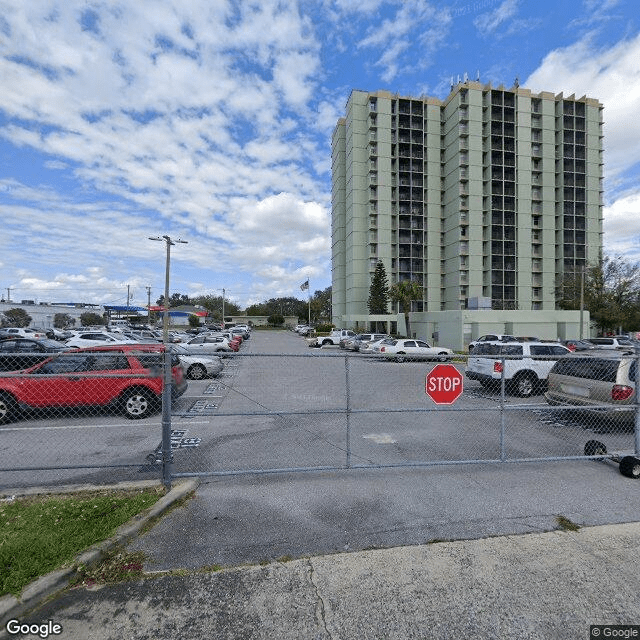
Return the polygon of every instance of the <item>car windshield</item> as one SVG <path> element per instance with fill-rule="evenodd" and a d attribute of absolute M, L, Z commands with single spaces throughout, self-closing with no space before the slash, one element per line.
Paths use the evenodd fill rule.
<path fill-rule="evenodd" d="M 177 344 L 173 344 L 170 348 L 172 352 L 173 352 L 179 355 L 189 355 L 189 351 L 185 348 L 182 346 Z"/>
<path fill-rule="evenodd" d="M 43 339 L 38 342 L 43 348 L 54 350 L 61 350 L 66 348 L 58 342 L 51 340 L 47 339 Z"/>

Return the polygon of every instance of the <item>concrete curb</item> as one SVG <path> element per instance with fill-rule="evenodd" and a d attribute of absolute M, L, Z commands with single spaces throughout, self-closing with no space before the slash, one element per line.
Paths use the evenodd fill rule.
<path fill-rule="evenodd" d="M 199 479 L 189 479 L 175 483 L 169 493 L 162 497 L 148 510 L 137 515 L 128 522 L 119 527 L 114 536 L 91 547 L 74 558 L 74 565 L 80 564 L 91 566 L 95 564 L 110 550 L 117 546 L 127 543 L 141 532 L 149 522 L 160 516 L 178 501 L 197 489 L 200 483 Z M 56 570 L 35 580 L 24 588 L 19 598 L 12 595 L 6 595 L 0 598 L 0 617 L 3 627 L 7 620 L 23 615 L 36 607 L 51 596 L 67 587 L 71 578 L 76 572 L 73 567 Z M 153 487 L 161 485 L 161 481 L 143 481 L 141 482 L 125 482 L 113 485 L 103 486 L 82 485 L 48 488 L 32 488 L 27 490 L 3 491 L 3 495 L 26 495 L 76 493 L 87 491 L 122 490 Z"/>

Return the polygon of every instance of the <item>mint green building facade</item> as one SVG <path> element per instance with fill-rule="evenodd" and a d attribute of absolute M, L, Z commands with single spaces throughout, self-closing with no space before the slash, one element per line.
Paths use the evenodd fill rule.
<path fill-rule="evenodd" d="M 598 260 L 602 246 L 602 204 L 603 160 L 602 103 L 591 98 L 538 93 L 516 86 L 509 89 L 468 81 L 454 85 L 447 99 L 402 97 L 385 91 L 353 91 L 347 103 L 345 117 L 338 121 L 332 137 L 332 263 L 333 321 L 337 326 L 369 328 L 373 318 L 368 315 L 367 302 L 371 280 L 377 261 L 383 262 L 390 283 L 406 280 L 416 281 L 422 286 L 423 298 L 412 303 L 412 332 L 424 337 L 454 335 L 448 346 L 459 348 L 472 339 L 507 324 L 519 335 L 532 333 L 518 330 L 520 326 L 540 325 L 540 338 L 588 336 L 588 313 L 580 328 L 579 312 L 557 311 L 554 293 L 558 277 L 568 272 L 578 272 L 585 264 Z M 398 309 L 389 309 L 399 333 L 404 324 Z"/>

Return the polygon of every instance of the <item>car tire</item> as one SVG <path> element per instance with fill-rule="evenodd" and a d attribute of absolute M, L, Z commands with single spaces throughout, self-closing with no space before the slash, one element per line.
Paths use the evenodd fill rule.
<path fill-rule="evenodd" d="M 0 395 L 0 424 L 5 424 L 14 420 L 17 412 L 17 405 L 13 397 L 10 394 L 2 393 Z"/>
<path fill-rule="evenodd" d="M 124 392 L 121 397 L 121 404 L 124 415 L 130 419 L 143 419 L 156 412 L 160 400 L 150 391 L 143 389 L 132 389 Z"/>
<path fill-rule="evenodd" d="M 449 357 L 447 353 L 445 352 L 441 352 L 438 356 L 437 360 L 440 362 L 447 362 L 449 359 Z"/>
<path fill-rule="evenodd" d="M 321 344 L 321 346 L 324 346 L 333 344 L 331 340 L 323 340 Z"/>
<path fill-rule="evenodd" d="M 606 445 L 599 441 L 595 440 L 588 440 L 584 447 L 584 456 L 607 455 L 607 450 Z"/>
<path fill-rule="evenodd" d="M 206 368 L 202 365 L 197 363 L 188 368 L 187 374 L 187 378 L 193 380 L 203 380 L 206 376 Z"/>
<path fill-rule="evenodd" d="M 395 357 L 395 361 L 399 363 L 400 363 L 404 362 L 406 358 L 406 354 L 403 352 L 398 352 Z"/>
<path fill-rule="evenodd" d="M 619 465 L 619 471 L 623 476 L 631 478 L 636 479 L 640 478 L 640 459 L 633 456 L 625 456 L 620 460 Z"/>
<path fill-rule="evenodd" d="M 516 394 L 520 397 L 529 397 L 534 394 L 537 378 L 531 374 L 526 373 L 520 375 L 514 380 L 513 385 Z"/>

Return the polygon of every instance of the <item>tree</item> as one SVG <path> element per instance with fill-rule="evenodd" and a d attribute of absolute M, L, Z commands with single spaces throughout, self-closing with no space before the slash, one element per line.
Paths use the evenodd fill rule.
<path fill-rule="evenodd" d="M 200 318 L 196 315 L 191 314 L 193 315 L 189 315 L 188 320 L 189 326 L 193 328 L 200 326 Z"/>
<path fill-rule="evenodd" d="M 18 308 L 13 308 L 4 312 L 5 316 L 9 322 L 9 326 L 21 328 L 24 327 L 28 327 L 32 319 L 32 318 L 24 309 Z"/>
<path fill-rule="evenodd" d="M 317 322 L 324 320 L 328 322 L 331 320 L 332 308 L 332 288 L 330 286 L 322 290 L 315 291 L 311 301 L 311 306 L 312 318 Z"/>
<path fill-rule="evenodd" d="M 75 324 L 75 319 L 68 314 L 62 313 L 56 313 L 54 316 L 54 327 L 60 329 L 64 329 Z"/>
<path fill-rule="evenodd" d="M 267 320 L 268 323 L 273 326 L 280 326 L 285 323 L 284 322 L 284 318 L 282 315 L 278 314 L 273 314 L 268 317 Z"/>
<path fill-rule="evenodd" d="M 555 290 L 556 302 L 559 309 L 574 310 L 580 309 L 581 291 L 583 294 L 584 308 L 589 311 L 591 319 L 597 326 L 600 333 L 612 331 L 637 329 L 640 322 L 640 281 L 640 264 L 631 264 L 621 256 L 612 257 L 604 256 L 596 263 L 586 266 L 584 270 L 584 282 L 582 271 L 572 271 L 565 274 L 558 283 Z"/>
<path fill-rule="evenodd" d="M 382 261 L 378 261 L 373 275 L 371 281 L 367 305 L 370 314 L 387 314 L 388 310 L 389 296 L 387 275 Z"/>
<path fill-rule="evenodd" d="M 80 315 L 81 326 L 104 325 L 104 320 L 102 316 L 96 313 L 92 312 L 85 312 Z"/>
<path fill-rule="evenodd" d="M 169 307 L 175 307 L 183 305 L 194 305 L 193 301 L 187 295 L 178 293 L 174 293 L 170 295 L 169 302 Z M 164 306 L 164 295 L 161 295 L 156 302 L 157 306 Z"/>
<path fill-rule="evenodd" d="M 389 289 L 389 298 L 395 303 L 399 303 L 405 316 L 405 324 L 407 337 L 411 337 L 409 314 L 411 307 L 411 302 L 415 300 L 421 300 L 423 295 L 422 290 L 422 286 L 416 281 L 406 280 L 393 284 Z"/>
<path fill-rule="evenodd" d="M 206 309 L 211 317 L 217 320 L 222 320 L 223 296 L 205 295 L 192 298 L 192 303 Z M 233 302 L 225 298 L 224 301 L 224 309 L 225 315 L 241 315 L 241 310 L 239 306 Z"/>

